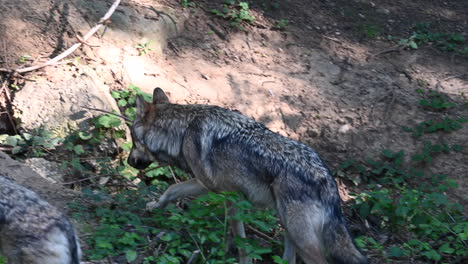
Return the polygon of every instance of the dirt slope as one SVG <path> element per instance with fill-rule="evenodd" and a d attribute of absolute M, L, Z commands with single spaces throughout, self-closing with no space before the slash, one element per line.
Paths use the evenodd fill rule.
<path fill-rule="evenodd" d="M 467 39 L 468 10 L 465 1 L 370 1 L 364 0 L 310 1 L 300 0 L 275 2 L 253 1 L 250 10 L 257 20 L 244 31 L 229 27 L 229 22 L 214 16 L 208 10 L 222 7 L 222 1 L 195 1 L 197 6 L 183 9 L 178 1 L 122 1 L 107 29 L 74 54 L 75 60 L 28 74 L 14 80 L 20 86 L 33 81 L 37 87 L 42 81 L 52 83 L 78 78 L 87 70 L 91 70 L 98 81 L 113 89 L 126 88 L 131 82 L 149 93 L 156 85 L 169 92 L 175 103 L 208 103 L 236 109 L 268 126 L 272 130 L 307 143 L 316 148 L 333 168 L 351 158 L 364 159 L 369 156 L 374 156 L 383 149 L 406 150 L 409 156 L 421 147 L 421 141 L 402 129 L 403 125 L 413 127 L 422 121 L 447 117 L 467 117 L 468 58 L 458 53 L 442 51 L 430 43 L 413 50 L 397 48 L 395 41 L 389 41 L 388 36 L 398 39 L 411 36 L 413 24 L 430 21 L 434 32 L 460 33 Z M 0 68 L 14 68 L 43 61 L 59 53 L 77 41 L 75 35 L 83 35 L 94 24 L 110 5 L 112 1 L 71 0 L 67 1 L 49 0 L 35 1 L 4 0 L 0 6 Z M 467 154 L 468 130 L 466 125 L 461 130 L 442 136 L 433 134 L 425 135 L 424 140 L 463 145 L 463 151 L 446 156 L 441 155 L 434 161 L 433 172 L 450 174 L 461 185 L 452 196 L 462 201 L 466 196 L 468 164 Z M 420 106 L 419 101 L 424 97 L 417 89 L 439 91 L 459 106 L 442 112 L 430 111 Z M 147 55 L 140 55 L 135 45 L 149 42 L 152 49 Z M 283 30 L 271 29 L 281 19 L 288 20 L 288 26 Z M 339 179 L 344 199 L 351 182 Z M 39 88 L 34 93 L 47 93 Z"/>

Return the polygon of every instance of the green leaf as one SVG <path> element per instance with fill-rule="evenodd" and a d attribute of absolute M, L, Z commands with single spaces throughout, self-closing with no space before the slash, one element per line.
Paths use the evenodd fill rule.
<path fill-rule="evenodd" d="M 454 150 L 456 152 L 461 152 L 463 149 L 464 148 L 460 145 L 452 145 L 452 150 Z"/>
<path fill-rule="evenodd" d="M 111 94 L 112 97 L 116 99 L 117 99 L 121 98 L 120 93 L 116 91 L 112 91 Z"/>
<path fill-rule="evenodd" d="M 359 213 L 361 217 L 365 219 L 369 214 L 370 212 L 370 205 L 368 203 L 364 203 L 360 206 L 359 211 Z"/>
<path fill-rule="evenodd" d="M 16 146 L 18 143 L 18 138 L 14 136 L 10 136 L 6 139 L 5 144 L 12 146 Z M 14 152 L 13 154 L 15 154 Z"/>
<path fill-rule="evenodd" d="M 118 104 L 120 107 L 124 107 L 127 106 L 128 103 L 127 100 L 123 99 L 119 99 L 121 100 L 118 100 Z"/>
<path fill-rule="evenodd" d="M 405 255 L 404 249 L 403 251 L 400 247 L 394 246 L 390 248 L 388 253 L 390 257 L 401 257 Z"/>
<path fill-rule="evenodd" d="M 134 250 L 127 250 L 125 253 L 127 261 L 128 262 L 132 262 L 136 259 L 138 255 L 136 251 Z"/>
<path fill-rule="evenodd" d="M 113 249 L 113 245 L 106 239 L 98 237 L 96 240 L 96 245 L 98 248 L 107 249 Z"/>
<path fill-rule="evenodd" d="M 435 250 L 430 250 L 423 252 L 420 254 L 428 258 L 429 259 L 430 259 L 438 261 L 442 258 L 441 257 Z"/>
<path fill-rule="evenodd" d="M 408 43 L 411 48 L 416 49 L 418 48 L 418 46 L 415 41 L 409 41 L 409 43 Z"/>
<path fill-rule="evenodd" d="M 17 154 L 23 151 L 23 148 L 20 146 L 16 146 L 11 150 L 12 152 L 12 154 Z"/>
<path fill-rule="evenodd" d="M 239 6 L 243 9 L 249 9 L 249 4 L 246 2 L 239 2 Z"/>
<path fill-rule="evenodd" d="M 80 155 L 84 153 L 85 153 L 85 151 L 82 145 L 76 145 L 73 148 L 73 152 L 74 150 L 75 154 Z"/>
<path fill-rule="evenodd" d="M 443 244 L 439 249 L 439 252 L 442 253 L 452 254 L 455 250 L 451 247 L 450 246 L 448 243 Z"/>
<path fill-rule="evenodd" d="M 108 128 L 116 127 L 120 126 L 121 122 L 122 121 L 118 118 L 114 116 L 104 115 L 105 116 L 100 116 L 97 121 L 98 124 L 103 127 Z"/>
<path fill-rule="evenodd" d="M 124 151 L 130 152 L 130 151 L 132 147 L 132 142 L 126 142 L 122 144 L 121 147 Z"/>
<path fill-rule="evenodd" d="M 135 119 L 136 111 L 136 107 L 129 107 L 131 108 L 127 108 L 125 111 L 125 116 L 127 116 L 130 120 L 134 120 Z"/>
<path fill-rule="evenodd" d="M 79 137 L 83 140 L 88 140 L 92 138 L 94 136 L 90 133 L 86 132 L 81 132 L 81 130 L 78 134 Z"/>
<path fill-rule="evenodd" d="M 28 133 L 23 133 L 22 135 L 25 140 L 30 140 L 32 137 L 32 135 Z"/>

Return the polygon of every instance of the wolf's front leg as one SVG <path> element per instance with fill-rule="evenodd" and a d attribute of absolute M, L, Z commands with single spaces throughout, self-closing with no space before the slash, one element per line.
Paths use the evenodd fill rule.
<path fill-rule="evenodd" d="M 204 187 L 197 179 L 192 179 L 187 181 L 170 186 L 163 194 L 157 202 L 155 201 L 146 204 L 146 210 L 150 211 L 156 208 L 163 208 L 167 206 L 171 202 L 175 200 L 189 196 L 199 196 L 205 194 L 210 191 Z"/>

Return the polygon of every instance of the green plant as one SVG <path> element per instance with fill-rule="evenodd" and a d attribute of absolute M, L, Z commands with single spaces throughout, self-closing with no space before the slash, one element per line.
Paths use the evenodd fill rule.
<path fill-rule="evenodd" d="M 449 101 L 448 97 L 441 93 L 433 91 L 429 91 L 426 96 L 426 98 L 420 100 L 420 105 L 425 107 L 433 111 L 437 111 L 446 110 L 454 107 L 457 105 L 454 103 Z"/>
<path fill-rule="evenodd" d="M 381 34 L 381 30 L 377 25 L 367 24 L 366 24 L 361 27 L 361 31 L 365 34 L 367 38 L 375 38 Z"/>
<path fill-rule="evenodd" d="M 188 0 L 181 0 L 181 3 L 182 7 L 186 8 L 190 7 L 192 8 L 196 7 L 196 3 L 192 1 Z"/>
<path fill-rule="evenodd" d="M 456 182 L 444 174 L 433 174 L 428 168 L 439 154 L 443 153 L 448 154 L 462 151 L 462 146 L 457 144 L 437 143 L 425 140 L 422 145 L 421 150 L 414 153 L 409 161 L 405 162 L 405 151 L 399 151 L 383 150 L 378 159 L 367 158 L 364 162 L 349 160 L 340 167 L 336 174 L 341 177 L 349 179 L 358 184 L 362 181 L 368 182 L 366 191 L 356 194 L 353 207 L 362 219 L 370 219 L 374 223 L 394 234 L 387 242 L 380 242 L 369 236 L 357 239 L 356 243 L 367 250 L 375 251 L 384 258 L 399 259 L 420 259 L 445 263 L 462 258 L 467 255 L 468 223 L 464 217 L 462 205 L 452 201 L 446 195 L 450 190 L 457 187 Z M 439 121 L 425 121 L 420 123 L 414 128 L 403 127 L 407 131 L 412 132 L 416 138 L 422 137 L 426 133 L 433 133 L 441 131 L 448 132 L 459 130 L 467 122 L 466 118 L 459 118 L 453 119 L 446 117 Z M 420 105 L 426 110 L 441 111 L 457 106 L 440 93 L 418 90 L 425 98 L 420 101 Z"/>
<path fill-rule="evenodd" d="M 30 61 L 32 56 L 30 55 L 22 55 L 18 60 L 19 63 L 27 63 L 25 62 Z"/>
<path fill-rule="evenodd" d="M 231 25 L 245 31 L 244 24 L 252 23 L 256 18 L 250 13 L 249 7 L 249 3 L 245 2 L 230 0 L 224 0 L 225 4 L 221 10 L 213 9 L 210 11 L 215 15 L 221 17 L 227 20 L 231 21 Z"/>
<path fill-rule="evenodd" d="M 409 38 L 403 38 L 399 40 L 398 44 L 403 46 L 408 47 L 413 49 L 417 49 L 419 47 L 416 40 L 416 34 L 412 34 Z"/>
<path fill-rule="evenodd" d="M 21 133 L 21 135 L 8 135 L 6 134 L 0 135 L 0 143 L 12 147 L 11 152 L 14 155 L 21 155 L 29 157 L 38 157 L 45 156 L 49 152 L 56 149 L 56 148 L 63 140 L 54 136 L 48 131 L 40 127 L 31 133 Z"/>
<path fill-rule="evenodd" d="M 462 34 L 458 33 L 450 33 L 432 32 L 430 24 L 431 23 L 425 22 L 417 24 L 414 28 L 414 33 L 408 38 L 400 39 L 399 44 L 407 46 L 411 48 L 416 49 L 420 46 L 426 44 L 430 44 L 441 50 L 445 51 L 458 52 L 464 55 L 468 47 L 464 46 L 465 40 Z"/>
<path fill-rule="evenodd" d="M 146 99 L 144 100 L 151 101 L 152 99 L 152 95 L 142 92 L 140 88 L 132 84 L 130 84 L 129 89 L 127 89 L 119 91 L 115 90 L 111 92 L 111 96 L 115 99 L 116 99 L 119 106 L 123 109 L 125 109 L 123 114 L 131 120 L 133 120 L 135 116 L 136 110 L 135 106 L 136 98 L 137 95 L 141 95 Z"/>
<path fill-rule="evenodd" d="M 150 46 L 152 42 L 153 41 L 148 41 L 144 43 L 138 43 L 136 46 L 137 51 L 138 49 L 139 55 L 140 56 L 145 55 L 149 53 L 149 52 L 153 50 Z"/>
<path fill-rule="evenodd" d="M 131 261 L 138 257 L 145 263 L 184 263 L 193 253 L 198 251 L 200 255 L 197 263 L 235 263 L 237 255 L 225 250 L 228 242 L 227 232 L 229 217 L 227 213 L 227 203 L 234 203 L 239 209 L 239 213 L 235 217 L 264 232 L 270 232 L 275 228 L 276 218 L 268 211 L 252 211 L 252 205 L 239 195 L 231 193 L 219 194 L 210 193 L 191 202 L 188 208 L 184 209 L 171 205 L 165 210 L 155 210 L 151 216 L 143 216 L 145 200 L 151 192 L 156 191 L 157 187 L 140 184 L 137 189 L 125 190 L 113 195 L 110 203 L 91 211 L 75 203 L 72 208 L 77 211 L 73 216 L 80 221 L 97 221 L 98 225 L 93 228 L 92 234 L 87 241 L 91 246 L 91 250 L 87 252 L 90 260 L 99 260 L 110 256 L 125 257 L 127 261 Z M 233 241 L 237 245 L 245 248 L 249 255 L 255 259 L 263 259 L 263 256 L 270 253 L 272 249 L 266 249 L 250 240 L 237 238 Z M 87 191 L 88 196 L 96 200 L 101 200 L 104 194 Z"/>
<path fill-rule="evenodd" d="M 434 121 L 432 120 L 420 122 L 415 128 L 412 128 L 404 126 L 403 129 L 408 132 L 413 132 L 413 137 L 420 137 L 426 133 L 434 133 L 440 131 L 446 132 L 450 132 L 460 130 L 463 126 L 463 124 L 468 122 L 467 118 L 462 117 L 454 119 L 446 117 L 440 121 Z"/>
<path fill-rule="evenodd" d="M 275 29 L 279 29 L 281 30 L 286 28 L 289 24 L 289 20 L 287 19 L 281 19 L 277 21 L 276 22 L 273 28 Z"/>

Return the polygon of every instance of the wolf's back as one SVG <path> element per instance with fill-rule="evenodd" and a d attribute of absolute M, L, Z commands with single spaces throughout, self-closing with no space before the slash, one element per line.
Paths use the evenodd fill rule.
<path fill-rule="evenodd" d="M 9 263 L 28 264 L 38 264 L 42 263 L 55 264 L 79 264 L 79 260 L 81 253 L 78 241 L 73 227 L 68 218 L 47 202 L 43 200 L 34 192 L 0 175 L 0 252 L 7 257 Z"/>

